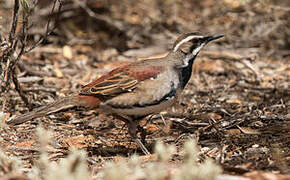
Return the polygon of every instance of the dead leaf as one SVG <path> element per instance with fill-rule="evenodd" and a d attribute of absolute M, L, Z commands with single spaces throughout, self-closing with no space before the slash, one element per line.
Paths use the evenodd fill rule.
<path fill-rule="evenodd" d="M 31 141 L 27 141 L 16 143 L 16 145 L 14 146 L 25 148 L 25 147 L 28 148 L 32 147 L 32 145 L 36 142 L 32 140 Z"/>
<path fill-rule="evenodd" d="M 64 46 L 63 49 L 63 56 L 68 59 L 72 59 L 73 57 L 73 55 L 72 50 L 70 46 Z"/>
<path fill-rule="evenodd" d="M 58 78 L 62 78 L 64 76 L 62 72 L 59 68 L 54 68 L 54 71 L 56 75 Z"/>
<path fill-rule="evenodd" d="M 260 134 L 262 133 L 257 130 L 251 128 L 245 127 L 236 126 L 245 134 Z"/>
<path fill-rule="evenodd" d="M 208 114 L 210 118 L 215 120 L 219 120 L 223 117 L 219 114 L 215 113 L 210 113 Z"/>
<path fill-rule="evenodd" d="M 228 99 L 226 102 L 230 104 L 238 104 L 242 105 L 242 101 L 239 99 Z"/>
<path fill-rule="evenodd" d="M 148 126 L 147 124 L 146 131 L 148 133 L 152 133 L 158 131 L 160 131 L 160 128 L 157 126 L 153 124 L 149 124 Z"/>
<path fill-rule="evenodd" d="M 224 131 L 227 133 L 225 134 L 232 135 L 236 135 L 241 134 L 241 131 L 238 129 L 231 129 Z"/>
<path fill-rule="evenodd" d="M 78 149 L 80 149 L 88 147 L 88 143 L 86 142 L 88 139 L 87 137 L 83 136 L 77 136 L 73 137 L 70 137 L 63 140 L 67 145 L 71 147 L 72 146 Z"/>

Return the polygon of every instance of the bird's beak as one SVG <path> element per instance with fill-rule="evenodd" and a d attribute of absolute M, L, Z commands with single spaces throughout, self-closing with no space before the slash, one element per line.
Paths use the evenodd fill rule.
<path fill-rule="evenodd" d="M 213 35 L 204 37 L 206 43 L 207 43 L 214 40 L 224 37 L 224 35 L 222 34 L 217 34 Z"/>

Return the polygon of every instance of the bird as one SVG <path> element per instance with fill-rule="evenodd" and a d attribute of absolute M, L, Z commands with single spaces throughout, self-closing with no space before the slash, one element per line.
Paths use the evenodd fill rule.
<path fill-rule="evenodd" d="M 165 57 L 152 59 L 147 59 L 140 61 L 136 61 L 116 68 L 84 86 L 78 91 L 66 97 L 61 98 L 52 103 L 31 111 L 22 115 L 9 119 L 6 123 L 12 125 L 20 124 L 38 117 L 40 117 L 66 109 L 78 106 L 82 107 L 95 108 L 102 112 L 113 115 L 115 118 L 125 122 L 128 128 L 128 132 L 132 138 L 146 155 L 151 154 L 138 137 L 137 133 L 139 129 L 139 122 L 147 116 L 158 113 L 167 108 L 173 106 L 187 84 L 191 77 L 193 64 L 198 54 L 205 45 L 212 41 L 223 37 L 223 34 L 203 35 L 200 32 L 184 33 L 176 39 L 170 51 Z"/>

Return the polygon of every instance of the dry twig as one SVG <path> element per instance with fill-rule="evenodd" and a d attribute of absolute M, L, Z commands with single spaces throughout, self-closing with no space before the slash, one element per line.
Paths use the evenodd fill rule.
<path fill-rule="evenodd" d="M 47 23 L 46 30 L 45 34 L 36 42 L 32 46 L 28 47 L 27 44 L 29 25 L 29 19 L 35 6 L 36 6 L 37 1 L 32 1 L 30 6 L 27 1 L 23 0 L 15 0 L 14 2 L 13 15 L 12 19 L 11 28 L 9 34 L 8 40 L 1 36 L 1 44 L 0 49 L 1 51 L 0 64 L 1 62 L 0 71 L 2 81 L 0 83 L 0 89 L 1 95 L 6 93 L 10 89 L 10 85 L 11 79 L 15 87 L 15 89 L 29 109 L 33 108 L 32 107 L 27 98 L 23 92 L 17 78 L 17 74 L 16 67 L 21 59 L 22 55 L 29 52 L 35 48 L 46 39 L 55 28 L 56 27 L 50 28 L 51 18 L 49 18 Z M 17 32 L 17 27 L 19 20 L 19 14 L 20 4 L 22 8 L 22 24 L 21 28 L 19 32 Z M 52 9 L 51 13 L 55 11 L 56 5 L 58 1 L 59 6 L 57 11 L 60 12 L 62 3 L 61 4 L 61 0 L 54 0 Z"/>

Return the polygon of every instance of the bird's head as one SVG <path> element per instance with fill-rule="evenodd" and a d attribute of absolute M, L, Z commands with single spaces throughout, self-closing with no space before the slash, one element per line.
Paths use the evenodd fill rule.
<path fill-rule="evenodd" d="M 172 49 L 172 53 L 181 53 L 185 55 L 185 58 L 182 60 L 184 61 L 182 67 L 183 67 L 187 66 L 190 60 L 194 60 L 194 59 L 196 56 L 205 45 L 211 41 L 218 39 L 224 36 L 225 35 L 219 34 L 212 35 L 206 36 L 202 35 L 199 33 L 195 32 L 193 33 L 189 33 L 181 35 L 175 42 Z"/>
<path fill-rule="evenodd" d="M 172 49 L 170 54 L 167 54 L 170 56 L 175 68 L 181 70 L 181 84 L 183 88 L 185 87 L 189 80 L 191 76 L 193 63 L 196 57 L 200 51 L 205 45 L 211 41 L 218 39 L 224 36 L 225 35 L 219 34 L 212 35 L 206 36 L 202 35 L 199 33 L 187 33 L 189 34 L 184 34 L 179 37 L 175 42 Z"/>
<path fill-rule="evenodd" d="M 195 32 L 193 33 L 189 33 L 181 35 L 175 42 L 173 46 L 173 52 L 181 51 L 186 54 L 190 54 L 194 55 L 194 56 L 198 54 L 198 53 L 205 45 L 211 41 L 218 39 L 224 36 L 225 35 L 219 34 L 218 34 L 207 36 L 200 35 L 199 33 Z"/>

